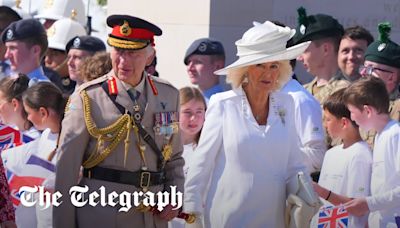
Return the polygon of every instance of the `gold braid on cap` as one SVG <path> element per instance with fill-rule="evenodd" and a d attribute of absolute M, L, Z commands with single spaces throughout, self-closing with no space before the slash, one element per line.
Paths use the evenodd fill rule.
<path fill-rule="evenodd" d="M 83 105 L 84 117 L 88 132 L 93 137 L 97 139 L 97 144 L 94 150 L 90 155 L 88 159 L 83 162 L 83 167 L 88 169 L 94 167 L 100 163 L 113 152 L 118 145 L 123 139 L 125 136 L 125 159 L 128 152 L 130 140 L 129 141 L 130 134 L 130 130 L 133 126 L 133 122 L 129 114 L 125 114 L 118 118 L 115 122 L 108 126 L 104 128 L 98 128 L 94 122 L 91 115 L 90 98 L 84 89 L 80 94 L 83 101 Z M 104 142 L 110 142 L 104 149 Z M 99 150 L 102 150 L 101 154 Z"/>
<path fill-rule="evenodd" d="M 142 42 L 126 40 L 123 40 L 116 38 L 110 36 L 108 39 L 108 43 L 111 47 L 112 46 L 119 48 L 128 49 L 132 49 L 136 50 L 145 48 L 146 47 L 149 45 L 149 42 Z"/>

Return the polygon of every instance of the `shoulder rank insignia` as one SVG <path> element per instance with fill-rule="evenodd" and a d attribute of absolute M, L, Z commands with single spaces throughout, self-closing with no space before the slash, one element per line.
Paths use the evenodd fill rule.
<path fill-rule="evenodd" d="M 147 75 L 147 78 L 151 88 L 154 95 L 156 96 L 158 95 L 158 91 L 155 85 L 153 80 L 152 79 L 150 75 Z"/>
<path fill-rule="evenodd" d="M 109 95 L 118 95 L 118 90 L 116 80 L 114 77 L 110 77 L 108 80 L 108 87 Z"/>

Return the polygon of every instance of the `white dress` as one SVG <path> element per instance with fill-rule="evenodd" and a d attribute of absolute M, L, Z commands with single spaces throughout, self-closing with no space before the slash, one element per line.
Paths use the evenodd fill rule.
<path fill-rule="evenodd" d="M 369 223 L 369 227 L 395 227 L 395 215 L 400 217 L 400 123 L 394 120 L 391 120 L 382 131 L 375 136 L 371 182 L 371 196 L 367 197 L 367 202 L 370 210 Z"/>
<path fill-rule="evenodd" d="M 296 80 L 290 79 L 281 90 L 281 92 L 289 94 L 293 99 L 295 107 L 294 111 L 296 131 L 299 136 L 300 143 L 302 151 L 306 157 L 305 161 L 309 172 L 320 171 L 326 150 L 326 147 L 324 129 L 322 125 L 322 111 L 320 103 L 301 85 Z"/>
<path fill-rule="evenodd" d="M 286 180 L 299 171 L 307 172 L 305 166 L 298 142 L 293 119 L 293 102 L 291 96 L 281 93 L 270 93 L 270 101 L 269 114 L 266 126 L 259 126 L 253 116 L 244 91 L 240 88 L 234 90 L 213 95 L 210 102 L 198 147 L 193 155 L 193 162 L 189 170 L 185 187 L 185 211 L 197 213 L 204 215 L 205 227 L 271 227 L 275 228 L 284 227 L 284 214 L 286 195 Z M 205 198 L 205 208 L 203 204 L 203 194 Z M 210 179 L 209 189 L 206 187 Z"/>

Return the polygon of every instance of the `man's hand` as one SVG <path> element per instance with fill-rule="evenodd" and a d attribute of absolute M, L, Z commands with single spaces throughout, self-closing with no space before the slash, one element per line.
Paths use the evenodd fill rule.
<path fill-rule="evenodd" d="M 344 204 L 345 209 L 352 215 L 357 216 L 362 216 L 368 213 L 369 212 L 369 208 L 367 203 L 366 198 L 356 198 Z"/>
<path fill-rule="evenodd" d="M 160 218 L 165 220 L 169 221 L 178 216 L 179 212 L 179 210 L 177 209 L 173 210 L 173 207 L 171 205 L 167 205 L 158 215 Z"/>

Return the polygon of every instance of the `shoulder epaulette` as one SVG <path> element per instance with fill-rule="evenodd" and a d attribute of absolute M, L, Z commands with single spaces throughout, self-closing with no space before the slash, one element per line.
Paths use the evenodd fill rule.
<path fill-rule="evenodd" d="M 97 85 L 102 83 L 107 80 L 110 76 L 109 75 L 106 75 L 102 76 L 93 80 L 86 82 L 81 85 L 77 88 L 77 91 L 78 93 L 94 85 Z"/>

